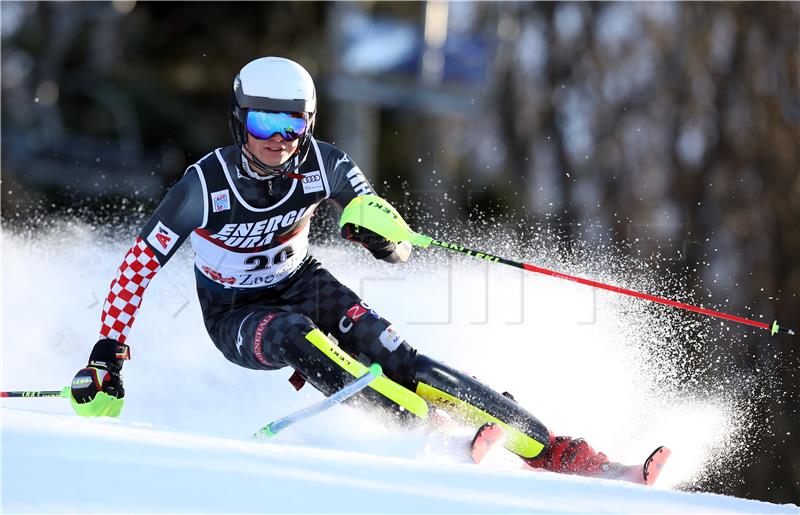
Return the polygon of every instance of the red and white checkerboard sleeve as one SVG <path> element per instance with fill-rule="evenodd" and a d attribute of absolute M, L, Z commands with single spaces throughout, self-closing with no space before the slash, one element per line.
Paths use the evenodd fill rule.
<path fill-rule="evenodd" d="M 101 321 L 100 338 L 111 338 L 123 344 L 127 337 L 141 303 L 145 288 L 161 267 L 152 249 L 139 237 L 134 245 L 127 253 L 110 286 L 110 290 L 104 305 Z"/>

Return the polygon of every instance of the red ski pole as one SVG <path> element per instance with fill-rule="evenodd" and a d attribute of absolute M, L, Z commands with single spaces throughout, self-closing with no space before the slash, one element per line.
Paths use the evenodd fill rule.
<path fill-rule="evenodd" d="M 772 335 L 779 333 L 794 335 L 794 330 L 777 325 L 777 320 L 770 324 L 737 316 L 652 295 L 575 276 L 554 271 L 526 263 L 517 262 L 483 252 L 470 249 L 454 244 L 431 239 L 430 245 L 436 246 L 488 261 L 501 263 L 534 272 L 606 290 L 694 312 L 760 328 L 770 331 Z"/>
<path fill-rule="evenodd" d="M 773 335 L 780 333 L 794 335 L 794 330 L 779 326 L 776 320 L 771 324 L 749 319 L 640 292 L 550 270 L 530 264 L 518 262 L 458 245 L 437 240 L 411 230 L 399 214 L 388 202 L 374 195 L 363 195 L 353 199 L 343 211 L 339 222 L 342 227 L 348 223 L 364 227 L 394 242 L 408 241 L 415 245 L 426 248 L 432 245 L 487 261 L 501 263 L 529 271 L 538 273 L 662 304 L 768 330 Z"/>

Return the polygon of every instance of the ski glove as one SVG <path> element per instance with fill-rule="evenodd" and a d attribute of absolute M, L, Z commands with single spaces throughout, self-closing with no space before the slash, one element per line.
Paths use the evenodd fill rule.
<path fill-rule="evenodd" d="M 73 409 L 81 416 L 118 416 L 124 403 L 124 389 L 121 374 L 123 361 L 130 358 L 130 351 L 128 346 L 111 339 L 102 339 L 96 343 L 90 355 L 87 367 L 78 371 L 72 382 L 71 388 Z"/>
<path fill-rule="evenodd" d="M 388 240 L 376 233 L 370 230 L 351 223 L 347 223 L 342 227 L 341 234 L 343 238 L 360 244 L 370 251 L 376 259 L 380 259 L 391 263 L 406 262 L 410 254 L 411 246 L 409 242 L 401 242 L 396 244 Z"/>

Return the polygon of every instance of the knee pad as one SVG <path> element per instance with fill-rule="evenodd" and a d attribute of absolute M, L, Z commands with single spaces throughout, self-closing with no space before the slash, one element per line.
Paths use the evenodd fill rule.
<path fill-rule="evenodd" d="M 432 404 L 456 416 L 466 422 L 478 426 L 488 422 L 494 422 L 505 428 L 507 435 L 505 446 L 514 453 L 527 458 L 537 456 L 548 446 L 550 439 L 549 431 L 538 419 L 522 408 L 514 401 L 488 387 L 472 377 L 423 355 L 418 355 L 416 362 L 416 393 Z"/>
<path fill-rule="evenodd" d="M 259 306 L 239 310 L 217 322 L 211 334 L 215 345 L 229 361 L 241 366 L 256 370 L 275 370 L 286 366 L 282 353 L 284 342 L 295 340 L 314 328 L 313 323 L 301 315 Z"/>

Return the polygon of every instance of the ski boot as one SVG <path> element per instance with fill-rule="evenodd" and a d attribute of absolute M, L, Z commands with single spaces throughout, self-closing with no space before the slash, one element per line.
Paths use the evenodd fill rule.
<path fill-rule="evenodd" d="M 595 451 L 586 441 L 581 438 L 574 439 L 569 437 L 552 437 L 550 445 L 542 454 L 534 458 L 522 458 L 528 467 L 562 473 L 605 479 L 626 481 L 649 486 L 654 484 L 669 456 L 671 451 L 665 447 L 661 446 L 654 450 L 643 464 L 631 465 L 626 465 L 609 460 L 605 454 Z"/>
<path fill-rule="evenodd" d="M 533 458 L 524 458 L 525 463 L 532 468 L 537 468 L 560 473 L 596 477 L 607 473 L 618 464 L 612 463 L 605 454 L 595 451 L 584 439 L 559 436 L 551 436 L 550 445 L 539 455 Z"/>

